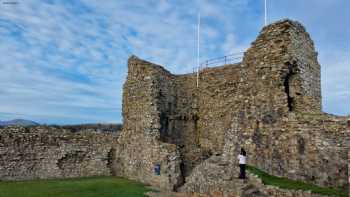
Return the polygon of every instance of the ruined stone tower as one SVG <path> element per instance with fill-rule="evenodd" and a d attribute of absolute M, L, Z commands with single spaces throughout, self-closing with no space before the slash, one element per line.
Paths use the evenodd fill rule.
<path fill-rule="evenodd" d="M 119 139 L 117 170 L 118 175 L 125 176 L 170 189 L 176 189 L 183 185 L 190 185 L 193 177 L 199 176 L 198 172 L 202 172 L 198 166 L 212 156 L 220 156 L 226 161 L 234 161 L 239 148 L 244 147 L 248 150 L 250 163 L 278 176 L 285 176 L 318 184 L 343 188 L 348 185 L 347 144 L 349 137 L 349 126 L 344 119 L 321 113 L 320 66 L 318 62 L 313 42 L 303 26 L 295 21 L 283 20 L 264 27 L 259 36 L 245 53 L 241 63 L 200 70 L 200 86 L 196 88 L 196 74 L 174 75 L 161 67 L 133 56 L 128 61 L 128 76 L 124 85 L 123 104 L 124 129 Z M 161 176 L 154 175 L 153 168 L 157 164 L 161 165 Z"/>
<path fill-rule="evenodd" d="M 279 97 L 275 102 L 280 102 L 281 106 L 286 106 L 288 112 L 314 112 L 319 113 L 321 109 L 320 65 L 317 60 L 317 54 L 315 51 L 314 45 L 309 35 L 299 23 L 288 21 L 284 21 L 267 26 L 264 28 L 256 40 L 252 43 L 252 47 L 248 49 L 242 63 L 244 66 L 251 67 L 250 71 L 252 75 L 251 79 L 258 83 L 262 83 L 275 82 L 269 87 L 275 89 L 271 93 L 278 93 Z M 261 89 L 266 92 L 264 89 L 270 89 L 265 85 Z M 283 90 L 282 92 L 275 88 Z"/>

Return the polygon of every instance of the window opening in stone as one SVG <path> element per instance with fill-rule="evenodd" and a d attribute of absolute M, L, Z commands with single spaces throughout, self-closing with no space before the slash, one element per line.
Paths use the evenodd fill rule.
<path fill-rule="evenodd" d="M 292 112 L 294 109 L 293 102 L 294 104 L 294 97 L 293 99 L 291 92 L 293 91 L 291 90 L 293 87 L 292 81 L 294 74 L 295 76 L 295 72 L 293 72 L 293 65 L 289 63 L 287 63 L 288 68 L 288 72 L 284 80 L 284 89 L 287 96 L 287 101 L 288 111 Z"/>

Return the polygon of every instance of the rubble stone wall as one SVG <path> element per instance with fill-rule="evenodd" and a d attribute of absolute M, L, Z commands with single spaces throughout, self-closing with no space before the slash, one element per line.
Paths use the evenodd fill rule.
<path fill-rule="evenodd" d="M 124 86 L 123 109 L 124 129 L 119 140 L 121 147 L 117 151 L 127 170 L 121 175 L 160 185 L 159 179 L 164 179 L 168 188 L 175 188 L 186 182 L 187 178 L 192 177 L 191 173 L 198 173 L 194 169 L 213 155 L 223 155 L 226 160 L 235 160 L 240 148 L 247 148 L 250 163 L 274 175 L 303 180 L 320 185 L 344 188 L 348 187 L 348 166 L 349 118 L 332 116 L 321 112 L 320 68 L 313 42 L 303 26 L 294 21 L 284 20 L 265 27 L 249 49 L 245 52 L 242 63 L 201 70 L 199 74 L 199 88 L 196 87 L 196 73 L 181 75 L 173 75 L 161 67 L 133 56 L 129 60 L 129 74 Z M 162 163 L 162 176 L 154 176 L 153 167 L 155 163 Z M 177 158 L 169 161 L 169 157 Z M 165 149 L 160 146 L 171 147 Z"/>
<path fill-rule="evenodd" d="M 0 129 L 0 180 L 21 180 L 42 179 L 65 178 L 95 176 L 107 176 L 111 174 L 111 165 L 113 158 L 111 154 L 112 147 L 116 142 L 116 138 L 113 134 L 91 133 L 72 133 L 66 130 L 49 127 L 38 126 L 29 128 L 17 127 L 7 127 Z"/>
<path fill-rule="evenodd" d="M 117 176 L 122 176 L 157 186 L 164 189 L 173 190 L 176 185 L 181 184 L 182 179 L 180 167 L 180 154 L 177 146 L 166 142 L 169 125 L 166 125 L 165 119 L 169 117 L 163 114 L 170 114 L 172 110 L 172 106 L 167 104 L 174 102 L 173 92 L 172 75 L 161 67 L 131 56 L 128 63 L 128 75 L 127 80 L 124 85 L 123 98 L 123 119 L 124 117 L 123 129 L 118 140 L 118 145 L 116 149 L 116 167 L 115 171 Z M 154 170 L 156 165 L 161 165 L 161 173 L 158 177 Z"/>
<path fill-rule="evenodd" d="M 213 154 L 221 154 L 224 146 L 224 132 L 230 128 L 234 113 L 232 112 L 238 111 L 241 107 L 242 91 L 241 93 L 242 80 L 242 74 L 246 69 L 240 64 L 234 64 L 213 68 L 204 69 L 200 74 L 200 81 L 197 95 L 198 99 L 198 111 L 199 121 L 198 119 L 200 138 L 200 147 L 206 152 Z"/>
<path fill-rule="evenodd" d="M 229 150 L 228 154 L 232 152 L 237 154 L 240 147 L 245 147 L 250 155 L 250 162 L 255 165 L 277 176 L 285 176 L 290 178 L 308 181 L 319 185 L 346 188 L 349 184 L 345 177 L 347 176 L 346 164 L 350 129 L 348 124 L 349 118 L 328 115 L 321 112 L 320 72 L 320 66 L 317 61 L 317 54 L 310 36 L 300 24 L 296 22 L 286 20 L 277 22 L 268 26 L 263 29 L 257 39 L 247 51 L 243 59 L 242 66 L 248 68 L 241 70 L 242 84 L 240 88 L 241 98 L 238 102 L 238 110 L 233 110 L 232 129 L 226 131 L 226 140 L 225 145 L 235 147 Z"/>
<path fill-rule="evenodd" d="M 208 159 L 196 167 L 190 177 L 188 177 L 186 184 L 178 190 L 186 195 L 183 196 L 191 196 L 195 197 L 200 196 L 206 197 L 213 196 L 218 196 L 253 197 L 257 196 L 262 197 L 274 196 L 293 197 L 320 197 L 325 195 L 316 194 L 309 191 L 301 191 L 282 189 L 275 186 L 268 185 L 264 185 L 261 179 L 248 171 L 247 176 L 250 177 L 246 180 L 236 179 L 239 172 L 239 168 L 231 168 L 236 163 L 219 156 L 213 156 Z"/>
<path fill-rule="evenodd" d="M 234 158 L 238 148 L 243 147 L 248 151 L 248 163 L 256 166 L 274 175 L 286 177 L 297 180 L 301 180 L 319 185 L 336 187 L 346 189 L 349 185 L 348 178 L 348 144 L 350 141 L 350 130 L 347 125 L 347 121 L 339 118 L 330 116 L 312 114 L 314 115 L 300 115 L 300 117 L 290 117 L 278 123 L 270 124 L 265 124 L 257 121 L 256 125 L 249 128 L 241 128 L 237 125 L 230 131 L 226 133 L 226 142 L 224 150 L 224 155 L 228 158 Z"/>

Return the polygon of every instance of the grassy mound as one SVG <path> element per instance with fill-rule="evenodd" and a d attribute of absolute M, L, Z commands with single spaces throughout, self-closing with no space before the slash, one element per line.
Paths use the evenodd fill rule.
<path fill-rule="evenodd" d="M 120 178 L 112 177 L 95 177 L 93 178 L 84 178 L 61 180 L 44 180 L 32 181 L 10 182 L 0 182 L 0 197 L 76 197 L 80 196 L 89 197 L 133 197 L 144 196 L 144 193 L 151 190 L 139 183 Z"/>
<path fill-rule="evenodd" d="M 271 185 L 276 186 L 283 189 L 299 190 L 310 191 L 313 193 L 318 193 L 318 194 L 334 196 L 341 197 L 349 197 L 349 193 L 347 191 L 343 191 L 336 189 L 332 188 L 328 188 L 322 187 L 315 185 L 299 181 L 291 180 L 286 178 L 278 177 L 269 174 L 255 167 L 251 166 L 247 166 L 247 170 L 252 173 L 258 176 L 262 180 L 265 185 Z"/>

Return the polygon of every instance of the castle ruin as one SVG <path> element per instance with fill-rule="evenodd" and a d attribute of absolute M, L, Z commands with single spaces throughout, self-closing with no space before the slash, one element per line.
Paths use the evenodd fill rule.
<path fill-rule="evenodd" d="M 281 176 L 329 187 L 344 189 L 349 187 L 349 167 L 350 118 L 331 115 L 322 112 L 321 105 L 320 66 L 318 62 L 313 42 L 303 26 L 297 22 L 289 20 L 283 20 L 264 27 L 257 38 L 245 53 L 241 63 L 224 65 L 200 71 L 199 87 L 196 86 L 196 73 L 173 75 L 162 67 L 133 56 L 128 59 L 128 74 L 123 93 L 123 129 L 119 136 L 106 136 L 106 134 L 65 134 L 53 132 L 4 129 L 0 130 L 0 180 L 15 180 L 41 178 L 59 178 L 98 175 L 112 175 L 130 178 L 168 190 L 198 192 L 207 192 L 211 190 L 230 190 L 237 176 L 237 164 L 236 157 L 241 146 L 248 151 L 248 163 L 277 176 Z M 156 165 L 160 165 L 160 175 L 153 173 Z"/>
<path fill-rule="evenodd" d="M 119 163 L 117 172 L 125 176 L 172 189 L 184 184 L 196 184 L 189 181 L 196 171 L 201 172 L 196 167 L 212 156 L 219 155 L 235 167 L 236 157 L 240 147 L 244 147 L 249 154 L 249 162 L 272 174 L 310 182 L 320 185 L 348 188 L 348 165 L 346 144 L 350 142 L 350 121 L 344 117 L 336 117 L 321 112 L 320 68 L 312 39 L 301 24 L 288 20 L 283 20 L 265 27 L 249 49 L 245 53 L 241 63 L 205 69 L 200 72 L 199 87 L 196 87 L 196 74 L 174 75 L 161 67 L 133 56 L 128 60 L 128 77 L 124 85 L 123 104 L 124 129 L 119 139 L 120 148 L 117 148 Z M 160 163 L 163 174 L 159 177 L 154 175 L 152 167 Z"/>

